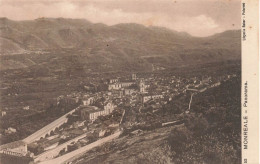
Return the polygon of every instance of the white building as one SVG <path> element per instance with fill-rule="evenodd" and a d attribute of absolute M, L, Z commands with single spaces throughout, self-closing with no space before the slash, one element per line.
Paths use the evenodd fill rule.
<path fill-rule="evenodd" d="M 96 108 L 98 107 L 88 106 L 81 110 L 81 117 L 84 119 L 93 121 L 97 119 L 100 116 L 104 116 L 109 114 L 113 112 L 114 108 L 114 106 L 111 102 L 107 102 L 106 104 L 105 102 L 104 109 Z"/>
<path fill-rule="evenodd" d="M 116 82 L 118 83 L 109 84 L 108 89 L 109 90 L 119 90 L 119 89 L 131 86 L 135 83 L 133 82 Z"/>
<path fill-rule="evenodd" d="M 149 101 L 149 100 L 153 100 L 162 99 L 163 97 L 163 95 L 146 95 L 148 96 L 143 96 L 142 98 L 142 102 L 145 103 Z"/>

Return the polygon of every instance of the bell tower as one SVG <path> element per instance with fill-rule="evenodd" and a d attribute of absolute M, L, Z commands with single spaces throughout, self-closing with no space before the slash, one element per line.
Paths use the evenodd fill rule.
<path fill-rule="evenodd" d="M 136 80 L 136 74 L 134 72 L 132 75 L 132 80 Z"/>
<path fill-rule="evenodd" d="M 144 93 L 145 91 L 145 84 L 143 79 L 142 78 L 139 84 L 140 92 L 140 93 Z"/>

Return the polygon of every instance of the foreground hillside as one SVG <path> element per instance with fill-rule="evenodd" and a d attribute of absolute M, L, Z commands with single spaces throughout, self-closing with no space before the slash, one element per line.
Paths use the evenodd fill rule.
<path fill-rule="evenodd" d="M 224 83 L 217 88 L 214 88 L 207 91 L 194 97 L 194 105 L 191 113 L 183 115 L 184 123 L 180 125 L 162 128 L 158 128 L 153 130 L 145 130 L 138 133 L 126 135 L 109 143 L 107 143 L 100 147 L 92 149 L 83 156 L 72 162 L 77 164 L 94 163 L 140 163 L 144 164 L 157 163 L 170 163 L 185 164 L 189 163 L 194 164 L 200 163 L 215 164 L 235 164 L 240 163 L 241 158 L 240 149 L 240 93 L 240 78 L 238 77 Z M 214 100 L 214 103 L 209 102 Z"/>
<path fill-rule="evenodd" d="M 47 61 L 50 64 L 58 64 L 57 68 L 52 68 L 48 65 L 48 69 L 58 69 L 58 66 L 65 66 L 68 58 L 73 58 L 76 64 L 86 71 L 102 70 L 113 71 L 119 69 L 128 70 L 152 70 L 152 64 L 168 68 L 168 67 L 229 60 L 240 60 L 240 30 L 234 31 L 229 31 L 204 38 L 193 37 L 188 34 L 174 31 L 160 27 L 147 27 L 136 24 L 120 24 L 112 26 L 107 26 L 103 24 L 93 24 L 85 20 L 57 18 L 58 19 L 43 18 L 27 21 L 13 21 L 6 18 L 0 18 L 0 39 L 1 69 L 9 69 L 24 68 L 32 66 L 45 66 Z"/>

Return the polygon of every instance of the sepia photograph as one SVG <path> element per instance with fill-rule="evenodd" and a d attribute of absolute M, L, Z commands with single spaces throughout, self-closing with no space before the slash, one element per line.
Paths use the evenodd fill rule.
<path fill-rule="evenodd" d="M 241 21 L 248 10 L 240 0 L 54 0 L 0 0 L 0 164 L 230 164 L 249 163 L 246 158 L 242 159 L 242 150 L 250 148 L 247 123 L 251 121 L 247 116 L 241 117 L 242 107 L 250 106 L 251 90 L 252 84 L 249 79 L 242 82 L 242 43 L 249 34 L 242 30 L 248 23 Z M 250 129 L 258 133 L 258 129 Z M 241 102 L 241 94 L 244 98 Z"/>

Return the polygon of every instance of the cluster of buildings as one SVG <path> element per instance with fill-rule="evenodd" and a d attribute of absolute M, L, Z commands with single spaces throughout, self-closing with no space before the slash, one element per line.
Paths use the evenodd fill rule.
<path fill-rule="evenodd" d="M 107 115 L 111 113 L 113 108 L 117 107 L 122 108 L 129 107 L 139 109 L 143 107 L 148 105 L 153 104 L 152 106 L 160 107 L 168 102 L 173 100 L 177 96 L 181 94 L 185 94 L 190 91 L 195 92 L 202 92 L 209 88 L 219 86 L 222 81 L 230 78 L 236 75 L 224 75 L 220 77 L 203 76 L 201 77 L 184 78 L 172 76 L 162 76 L 158 74 L 154 75 L 153 73 L 150 77 L 137 78 L 136 74 L 132 74 L 130 78 L 116 78 L 110 79 L 104 84 L 107 84 L 107 90 L 102 92 L 87 95 L 83 96 L 82 101 L 84 106 L 89 106 L 84 108 L 84 116 L 90 120 L 95 120 L 97 117 Z M 110 102 L 107 104 L 111 104 L 110 110 L 105 110 L 105 105 L 99 105 L 101 101 L 106 102 Z M 90 106 L 96 106 L 94 107 L 88 107 Z"/>
<path fill-rule="evenodd" d="M 86 132 L 90 126 L 94 125 L 96 120 L 100 117 L 110 115 L 116 110 L 124 110 L 128 109 L 133 110 L 139 110 L 139 112 L 143 109 L 154 110 L 158 110 L 162 109 L 163 105 L 173 101 L 175 97 L 181 94 L 187 94 L 187 92 L 204 92 L 206 89 L 218 86 L 224 81 L 236 76 L 237 75 L 225 75 L 218 77 L 214 77 L 209 76 L 186 78 L 171 76 L 157 74 L 153 74 L 148 77 L 137 78 L 136 74 L 132 74 L 129 78 L 113 78 L 103 83 L 108 87 L 104 90 L 96 92 L 83 92 L 73 93 L 69 95 L 62 95 L 57 98 L 57 105 L 69 103 L 76 103 L 80 104 L 77 115 L 81 120 L 75 121 L 71 126 L 78 135 L 81 135 L 82 131 Z M 18 141 L 0 146 L 0 153 L 12 153 L 19 156 L 25 156 L 27 152 L 27 144 L 22 141 Z M 65 133 L 70 133 L 61 129 L 61 134 L 47 138 L 49 144 L 43 150 L 48 151 L 57 147 L 61 138 L 66 140 Z M 99 136 L 105 135 L 107 129 L 101 128 Z M 12 133 L 16 130 L 9 127 L 8 132 Z M 1 111 L 2 118 L 6 115 L 5 111 Z M 111 126 L 110 128 L 114 128 L 115 121 Z M 71 132 L 71 127 L 67 129 Z"/>
<path fill-rule="evenodd" d="M 186 88 L 185 92 L 203 92 L 210 88 L 216 87 L 220 85 L 222 81 L 225 81 L 233 77 L 236 77 L 236 75 L 234 74 L 230 75 L 225 75 L 217 78 L 213 78 L 209 76 L 210 77 L 202 77 L 201 81 L 195 80 L 194 81 L 194 82 L 187 85 L 186 84 Z"/>

